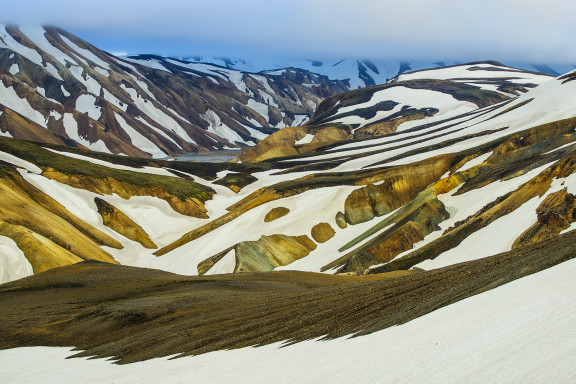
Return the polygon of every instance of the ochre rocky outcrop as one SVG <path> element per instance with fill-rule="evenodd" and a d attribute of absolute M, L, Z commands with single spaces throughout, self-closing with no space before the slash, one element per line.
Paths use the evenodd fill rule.
<path fill-rule="evenodd" d="M 157 247 L 146 232 L 142 228 L 123 212 L 111 204 L 100 198 L 96 197 L 94 200 L 96 204 L 99 213 L 103 220 L 103 224 L 129 239 L 141 243 L 145 248 L 154 249 Z"/>
<path fill-rule="evenodd" d="M 576 203 L 575 196 L 567 192 L 566 188 L 547 196 L 537 209 L 537 213 L 538 221 L 521 235 L 514 243 L 512 249 L 518 248 L 555 237 L 562 231 L 570 227 L 570 224 L 576 220 Z"/>
<path fill-rule="evenodd" d="M 516 190 L 495 200 L 487 205 L 478 212 L 446 230 L 441 237 L 418 249 L 382 267 L 378 267 L 374 271 L 379 273 L 402 269 L 407 269 L 427 259 L 434 259 L 439 255 L 459 245 L 465 238 L 490 224 L 501 217 L 510 214 L 532 198 L 543 196 L 549 189 L 553 180 L 567 177 L 576 171 L 576 153 L 569 153 Z M 529 229 L 516 240 L 516 247 L 538 241 L 547 237 L 561 228 L 568 227 L 568 220 L 573 211 L 572 197 L 563 195 L 561 191 L 553 194 L 542 203 L 539 215 L 539 222 Z M 485 180 L 478 185 L 486 185 Z M 458 192 L 467 186 L 467 182 Z"/>
<path fill-rule="evenodd" d="M 111 177 L 97 178 L 84 175 L 73 175 L 65 174 L 49 167 L 42 174 L 43 176 L 74 187 L 83 189 L 103 195 L 116 194 L 125 199 L 128 199 L 133 196 L 153 196 L 167 201 L 174 210 L 184 215 L 200 218 L 208 218 L 204 204 L 199 199 L 192 197 L 182 198 L 169 193 L 158 185 L 142 186 L 123 181 L 117 180 Z"/>
<path fill-rule="evenodd" d="M 449 157 L 440 157 L 429 161 L 421 162 L 400 167 L 382 174 L 379 178 L 384 179 L 377 184 L 372 184 L 376 181 L 368 180 L 370 184 L 352 192 L 345 201 L 344 214 L 347 222 L 353 225 L 371 220 L 375 217 L 384 215 L 408 203 L 413 199 L 430 184 L 436 181 L 449 169 L 450 161 Z"/>
<path fill-rule="evenodd" d="M 240 243 L 235 246 L 236 256 L 236 266 L 234 272 L 253 272 L 270 271 L 277 267 L 289 264 L 308 255 L 313 250 L 318 246 L 307 236 L 289 236 L 277 234 L 269 236 L 263 236 L 257 241 L 247 241 Z"/>
<path fill-rule="evenodd" d="M 48 196 L 29 184 L 17 173 L 0 169 L 0 220 L 8 224 L 22 227 L 36 234 L 35 238 L 44 238 L 78 258 L 86 260 L 93 259 L 112 263 L 116 263 L 112 256 L 99 245 L 104 245 L 116 248 L 123 248 L 119 242 L 71 214 L 61 205 Z M 37 251 L 41 253 L 44 248 L 39 247 Z M 55 265 L 53 262 L 48 265 Z"/>
<path fill-rule="evenodd" d="M 393 259 L 399 254 L 412 248 L 415 243 L 423 240 L 425 236 L 434 231 L 439 230 L 438 224 L 449 217 L 444 205 L 442 202 L 435 198 L 427 201 L 420 205 L 404 218 L 400 219 L 393 227 L 371 240 L 365 245 L 342 258 L 342 260 L 347 260 L 343 267 L 338 270 L 339 273 L 361 271 L 373 265 L 387 262 Z M 336 266 L 336 263 L 330 267 Z"/>
<path fill-rule="evenodd" d="M 350 139 L 351 135 L 346 130 L 336 127 L 328 127 L 318 128 L 303 126 L 297 127 L 287 127 L 270 135 L 253 147 L 252 147 L 237 158 L 243 162 L 257 162 L 278 157 L 289 156 L 310 152 L 318 147 L 328 145 L 340 141 Z M 315 136 L 310 143 L 298 145 L 297 141 L 305 137 L 308 133 Z"/>
<path fill-rule="evenodd" d="M 271 209 L 266 215 L 263 222 L 270 222 L 282 217 L 288 214 L 291 211 L 287 208 L 283 207 L 278 207 Z"/>
<path fill-rule="evenodd" d="M 313 239 L 318 243 L 323 243 L 331 239 L 335 234 L 334 229 L 327 223 L 322 222 L 316 225 L 312 228 L 311 233 Z"/>
<path fill-rule="evenodd" d="M 77 263 L 83 261 L 83 259 L 73 254 L 69 251 L 61 247 L 45 237 L 27 228 L 17 225 L 0 222 L 0 235 L 8 237 L 15 241 L 18 246 L 30 263 L 35 274 L 54 268 L 60 267 Z"/>

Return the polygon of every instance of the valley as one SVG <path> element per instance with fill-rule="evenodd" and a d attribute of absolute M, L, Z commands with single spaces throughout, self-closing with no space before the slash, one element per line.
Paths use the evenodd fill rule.
<path fill-rule="evenodd" d="M 79 371 L 92 380 L 158 382 L 158 371 L 167 366 L 176 382 L 196 377 L 209 382 L 222 382 L 244 374 L 264 382 L 316 382 L 334 374 L 337 382 L 381 379 L 384 373 L 393 382 L 412 382 L 425 376 L 432 382 L 543 381 L 569 382 L 575 377 L 574 290 L 576 207 L 576 77 L 572 71 L 558 77 L 489 61 L 384 71 L 364 61 L 364 77 L 348 71 L 347 79 L 325 72 L 324 62 L 310 68 L 256 69 L 243 62 L 206 63 L 149 55 L 115 57 L 56 27 L 28 29 L 8 26 L 0 28 L 0 316 L 0 362 L 13 382 L 32 382 L 44 365 L 39 364 L 22 373 L 27 360 L 44 359 L 68 381 Z M 533 365 L 521 362 L 537 355 L 545 356 Z"/>

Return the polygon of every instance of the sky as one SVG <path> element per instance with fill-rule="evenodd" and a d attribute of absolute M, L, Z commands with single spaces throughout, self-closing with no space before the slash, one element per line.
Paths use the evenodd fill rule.
<path fill-rule="evenodd" d="M 337 58 L 479 60 L 535 61 L 545 63 L 576 63 L 576 24 L 573 20 L 576 10 L 576 2 L 564 0 L 535 1 L 531 0 L 290 0 L 72 0 L 0 0 L 0 22 L 21 25 L 54 25 L 65 29 L 111 53 L 149 53 L 176 57 L 197 56 L 209 54 L 231 57 L 268 57 Z"/>

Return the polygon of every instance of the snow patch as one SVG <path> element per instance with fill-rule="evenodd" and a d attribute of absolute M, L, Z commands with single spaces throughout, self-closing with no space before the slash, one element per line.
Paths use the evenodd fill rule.
<path fill-rule="evenodd" d="M 0 235 L 0 284 L 1 284 L 16 280 L 33 275 L 33 270 L 32 266 L 22 251 L 18 246 L 15 241 L 8 237 Z"/>
<path fill-rule="evenodd" d="M 97 99 L 92 95 L 86 94 L 82 94 L 77 98 L 76 103 L 76 110 L 77 110 L 83 113 L 87 113 L 92 119 L 97 120 L 100 118 L 102 113 L 101 108 L 95 105 Z"/>

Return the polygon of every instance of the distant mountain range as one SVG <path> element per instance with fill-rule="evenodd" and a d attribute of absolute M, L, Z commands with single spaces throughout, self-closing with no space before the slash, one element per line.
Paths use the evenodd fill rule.
<path fill-rule="evenodd" d="M 3 135 L 57 144 L 74 145 L 108 153 L 159 157 L 199 150 L 210 150 L 252 145 L 276 129 L 292 125 L 298 125 L 309 118 L 319 103 L 326 97 L 349 89 L 345 84 L 305 70 L 292 69 L 270 74 L 253 74 L 209 64 L 192 64 L 171 59 L 148 56 L 129 61 L 115 57 L 58 28 L 19 28 L 3 25 L 0 29 L 0 112 L 0 129 Z"/>
<path fill-rule="evenodd" d="M 150 55 L 116 57 L 61 29 L 50 27 L 28 27 L 0 26 L 0 134 L 17 138 L 84 148 L 115 154 L 158 158 L 194 151 L 252 146 L 280 128 L 303 125 L 325 98 L 353 89 L 385 83 L 408 71 L 426 68 L 438 68 L 452 63 L 438 62 L 345 60 L 333 61 L 296 60 L 282 63 L 223 59 L 206 59 L 209 63 L 198 62 L 205 58 L 174 59 Z M 524 65 L 528 67 L 555 73 L 554 67 Z"/>

